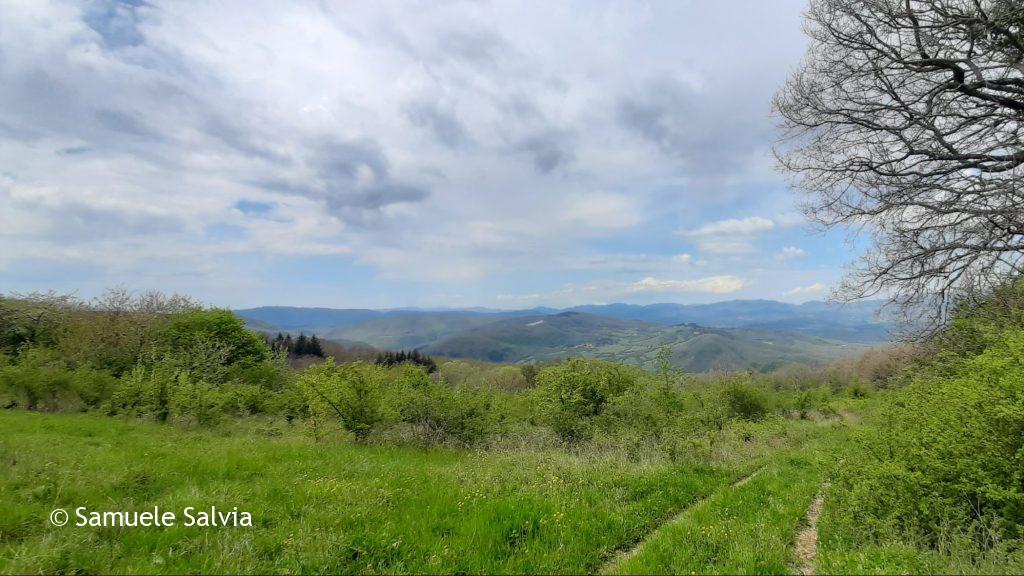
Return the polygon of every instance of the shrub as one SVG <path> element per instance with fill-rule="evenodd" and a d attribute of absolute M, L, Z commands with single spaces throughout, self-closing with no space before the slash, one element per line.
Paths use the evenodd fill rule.
<path fill-rule="evenodd" d="M 400 367 L 401 373 L 397 380 L 398 392 L 401 396 L 400 412 L 402 421 L 412 426 L 418 442 L 426 444 L 447 443 L 471 445 L 483 438 L 488 430 L 486 393 L 478 389 L 465 387 L 455 388 L 444 383 L 432 381 L 425 370 L 414 365 L 407 364 Z"/>
<path fill-rule="evenodd" d="M 72 388 L 85 407 L 91 409 L 99 408 L 109 400 L 119 385 L 119 380 L 110 373 L 85 366 L 77 368 L 73 373 L 72 380 Z"/>
<path fill-rule="evenodd" d="M 5 405 L 20 406 L 30 410 L 52 411 L 81 409 L 83 405 L 75 387 L 75 373 L 67 368 L 63 361 L 52 350 L 30 347 L 23 348 L 15 363 L 0 367 L 0 390 L 6 398 Z"/>
<path fill-rule="evenodd" d="M 54 346 L 65 332 L 67 321 L 73 310 L 78 308 L 79 302 L 70 296 L 50 292 L 6 297 L 0 294 L 0 353 L 16 354 L 19 349 L 25 346 Z"/>
<path fill-rule="evenodd" d="M 606 406 L 602 420 L 606 428 L 620 434 L 626 431 L 635 432 L 644 437 L 658 439 L 662 436 L 667 428 L 682 417 L 684 400 L 681 393 L 659 381 L 648 378 L 639 381 L 619 395 L 612 398 Z"/>
<path fill-rule="evenodd" d="M 541 399 L 543 418 L 564 441 L 575 441 L 588 438 L 593 432 L 593 418 L 601 414 L 610 400 L 633 386 L 637 379 L 637 370 L 623 366 L 590 359 L 576 358 L 542 369 L 537 376 L 537 392 Z"/>
<path fill-rule="evenodd" d="M 899 393 L 888 406 L 878 436 L 865 441 L 865 449 L 847 463 L 837 483 L 837 529 L 858 539 L 879 539 L 891 533 L 906 534 L 938 546 L 942 535 L 955 531 L 996 534 L 1003 538 L 1018 538 L 1024 535 L 1024 329 L 1014 328 L 990 335 L 990 347 L 973 358 L 950 356 L 933 366 L 919 370 L 909 387 Z"/>
<path fill-rule="evenodd" d="M 298 382 L 305 394 L 309 407 L 310 423 L 314 436 L 319 440 L 326 425 L 333 421 L 340 423 L 345 430 L 353 434 L 358 442 L 364 442 L 375 426 L 384 423 L 398 421 L 398 409 L 386 391 L 387 370 L 381 367 L 360 362 L 344 365 L 335 365 L 332 359 L 323 364 L 309 367 L 299 377 Z"/>
<path fill-rule="evenodd" d="M 168 397 L 169 414 L 179 420 L 190 421 L 201 426 L 207 426 L 217 423 L 220 419 L 225 401 L 225 394 L 221 389 L 203 380 L 194 380 L 186 373 L 180 373 Z"/>
<path fill-rule="evenodd" d="M 722 391 L 724 403 L 731 414 L 742 419 L 751 420 L 757 420 L 764 417 L 771 410 L 771 401 L 765 392 L 755 386 L 746 379 L 737 379 L 728 384 Z"/>
<path fill-rule="evenodd" d="M 822 413 L 829 413 L 833 411 L 829 403 L 831 395 L 828 387 L 822 387 L 817 389 L 809 389 L 797 393 L 793 403 L 793 407 L 797 412 L 801 419 L 807 419 L 812 411 L 818 411 Z"/>
<path fill-rule="evenodd" d="M 170 398 L 182 374 L 167 362 L 151 367 L 137 365 L 128 373 L 122 377 L 108 404 L 108 413 L 129 415 L 139 417 L 151 417 L 159 421 L 166 421 L 170 414 Z"/>
<path fill-rule="evenodd" d="M 486 371 L 484 375 L 484 380 L 486 384 L 495 389 L 509 391 L 521 391 L 531 387 L 532 385 L 527 378 L 521 367 L 511 366 L 503 366 Z"/>

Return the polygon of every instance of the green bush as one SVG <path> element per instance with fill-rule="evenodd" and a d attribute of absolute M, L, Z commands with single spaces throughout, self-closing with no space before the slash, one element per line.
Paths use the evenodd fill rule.
<path fill-rule="evenodd" d="M 610 431 L 621 433 L 627 430 L 632 431 L 645 437 L 658 439 L 663 435 L 666 429 L 675 424 L 684 416 L 684 405 L 686 401 L 682 393 L 651 378 L 643 378 L 620 394 L 609 400 L 601 418 L 603 426 Z"/>
<path fill-rule="evenodd" d="M 170 399 L 175 387 L 185 375 L 169 364 L 164 363 L 151 367 L 138 365 L 122 377 L 107 406 L 108 413 L 153 418 L 159 421 L 166 421 L 170 415 Z"/>
<path fill-rule="evenodd" d="M 88 404 L 82 399 L 83 386 L 76 382 L 76 378 L 84 378 L 93 380 L 91 371 L 83 370 L 78 373 L 68 368 L 59 355 L 49 349 L 34 347 L 26 347 L 21 350 L 15 362 L 0 366 L 0 393 L 4 398 L 4 405 L 19 406 L 29 410 L 52 411 L 76 411 L 84 409 Z M 94 396 L 87 392 L 91 401 Z M 96 382 L 107 382 L 96 378 Z"/>
<path fill-rule="evenodd" d="M 588 438 L 593 434 L 594 418 L 602 413 L 609 401 L 634 386 L 637 380 L 637 370 L 617 364 L 582 358 L 574 358 L 562 363 L 544 368 L 537 375 L 537 393 L 541 400 L 542 417 L 563 440 L 572 442 Z"/>
<path fill-rule="evenodd" d="M 387 368 L 361 362 L 344 365 L 335 365 L 332 359 L 323 364 L 309 367 L 298 377 L 298 383 L 304 392 L 309 407 L 310 425 L 315 438 L 320 439 L 331 423 L 338 423 L 347 431 L 353 434 L 358 442 L 364 442 L 376 426 L 397 421 L 399 417 L 399 410 L 395 400 L 387 388 Z"/>
<path fill-rule="evenodd" d="M 194 380 L 185 373 L 180 373 L 169 396 L 168 408 L 171 416 L 180 421 L 189 421 L 204 427 L 218 423 L 223 414 L 226 400 L 224 391 L 219 387 L 210 384 L 203 380 Z"/>
<path fill-rule="evenodd" d="M 722 391 L 723 400 L 729 412 L 736 417 L 747 420 L 757 420 L 762 418 L 772 409 L 771 401 L 766 392 L 754 385 L 747 378 L 737 378 L 728 384 Z"/>
<path fill-rule="evenodd" d="M 482 439 L 489 430 L 487 393 L 477 388 L 465 387 L 454 388 L 443 382 L 432 381 L 423 368 L 411 365 L 400 366 L 401 374 L 396 378 L 398 389 L 401 420 L 413 427 L 414 437 L 422 444 L 448 444 L 471 445 Z"/>
<path fill-rule="evenodd" d="M 931 367 L 920 369 L 908 388 L 896 394 L 887 408 L 877 436 L 865 440 L 864 448 L 848 461 L 836 484 L 836 532 L 861 540 L 879 540 L 897 533 L 939 547 L 948 534 L 983 534 L 1004 539 L 1020 538 L 1024 533 L 1024 329 L 1014 328 L 990 334 L 988 348 L 973 357 L 949 355 Z"/>
<path fill-rule="evenodd" d="M 245 329 L 243 320 L 226 310 L 196 310 L 175 315 L 157 336 L 158 356 L 163 353 L 197 349 L 199 347 L 215 347 L 223 351 L 222 365 L 252 366 L 271 358 L 271 351 L 264 339 L 254 332 Z"/>

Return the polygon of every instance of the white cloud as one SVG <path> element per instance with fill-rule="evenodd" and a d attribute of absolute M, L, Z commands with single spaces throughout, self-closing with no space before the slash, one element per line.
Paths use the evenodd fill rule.
<path fill-rule="evenodd" d="M 781 249 L 776 256 L 778 260 L 788 260 L 802 257 L 806 254 L 803 249 L 798 247 L 789 246 Z"/>
<path fill-rule="evenodd" d="M 565 219 L 576 224 L 590 228 L 599 229 L 615 229 L 628 228 L 639 224 L 643 219 L 634 199 L 624 195 L 604 192 L 595 192 L 590 194 L 578 195 L 569 198 L 569 204 L 566 210 Z"/>
<path fill-rule="evenodd" d="M 512 293 L 499 294 L 495 299 L 499 304 L 517 307 L 522 307 L 543 305 L 550 306 L 569 306 L 583 304 L 597 304 L 628 300 L 656 298 L 660 294 L 694 294 L 711 295 L 732 293 L 741 289 L 747 284 L 744 279 L 731 275 L 720 275 L 684 280 L 668 280 L 651 277 L 646 277 L 634 282 L 597 281 L 583 284 L 570 284 L 551 291 L 516 294 Z"/>
<path fill-rule="evenodd" d="M 631 285 L 630 291 L 635 292 L 700 292 L 721 294 L 734 292 L 742 289 L 745 283 L 743 279 L 730 275 L 719 275 L 690 280 L 660 280 L 653 277 L 647 277 Z"/>
<path fill-rule="evenodd" d="M 695 237 L 706 237 L 727 235 L 748 236 L 772 230 L 775 226 L 773 221 L 764 217 L 754 216 L 741 219 L 729 219 L 713 222 L 705 225 L 695 230 L 684 233 L 688 236 Z"/>
<path fill-rule="evenodd" d="M 431 283 L 500 282 L 502 273 L 558 285 L 572 262 L 604 261 L 617 282 L 672 274 L 672 264 L 696 263 L 686 254 L 664 256 L 675 214 L 728 213 L 750 202 L 740 196 L 752 185 L 776 186 L 778 177 L 763 170 L 773 126 L 762 110 L 805 44 L 799 30 L 800 0 L 770 6 L 752 1 L 740 15 L 709 2 L 637 6 L 595 2 L 569 9 L 541 2 L 431 3 L 412 9 L 402 1 L 359 2 L 242 0 L 197 4 L 158 0 L 139 2 L 0 2 L 0 247 L 5 280 L 22 287 L 38 281 L 37 258 L 79 264 L 90 283 L 140 287 L 135 278 L 204 272 L 215 287 L 245 274 L 239 261 L 265 259 L 263 272 L 282 276 L 278 294 L 301 294 L 304 280 L 273 267 L 272 256 L 325 256 L 325 265 L 418 286 Z M 700 249 L 718 253 L 749 251 L 752 237 L 770 230 L 774 221 L 755 217 L 716 221 L 692 232 Z M 751 32 L 768 25 L 779 33 L 766 49 Z M 357 287 L 376 298 L 381 286 L 370 280 Z M 757 213 L 785 213 L 788 207 L 775 202 Z M 61 286 L 36 286 L 75 289 L 76 277 L 68 272 Z M 266 207 L 253 212 L 235 209 L 241 201 Z M 659 256 L 617 258 L 625 251 Z M 599 241 L 622 237 L 628 245 Z"/>
<path fill-rule="evenodd" d="M 714 254 L 741 254 L 755 251 L 755 241 L 758 236 L 775 228 L 775 223 L 770 219 L 758 216 L 754 216 L 741 219 L 728 219 L 712 222 L 692 230 L 678 233 L 693 240 L 701 251 Z"/>
<path fill-rule="evenodd" d="M 824 284 L 817 282 L 807 286 L 794 288 L 783 293 L 784 296 L 788 296 L 807 295 L 821 293 L 828 289 Z"/>
<path fill-rule="evenodd" d="M 802 225 L 807 223 L 806 218 L 801 214 L 794 212 L 785 212 L 777 214 L 773 217 L 773 220 L 778 227 L 783 228 L 787 228 Z"/>

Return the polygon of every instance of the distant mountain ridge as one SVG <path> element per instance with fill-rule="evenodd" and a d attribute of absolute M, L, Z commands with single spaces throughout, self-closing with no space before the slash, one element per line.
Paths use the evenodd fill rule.
<path fill-rule="evenodd" d="M 652 369 L 656 368 L 661 348 L 667 349 L 671 363 L 692 373 L 714 370 L 772 369 L 787 363 L 820 363 L 856 353 L 867 348 L 864 344 L 842 343 L 804 335 L 774 330 L 709 328 L 693 324 L 661 325 L 638 320 L 621 319 L 575 311 L 554 314 L 501 319 L 475 327 L 424 348 L 426 353 L 444 356 L 470 358 L 495 362 L 521 362 L 548 361 L 577 356 L 586 356 L 629 363 Z"/>
<path fill-rule="evenodd" d="M 255 329 L 313 333 L 339 341 L 361 343 L 384 349 L 422 349 L 433 354 L 506 362 L 522 362 L 580 355 L 615 358 L 645 366 L 650 360 L 649 353 L 663 345 L 670 346 L 675 364 L 693 370 L 756 368 L 783 362 L 816 362 L 829 360 L 888 340 L 889 324 L 877 318 L 878 301 L 841 305 L 815 301 L 799 305 L 765 300 L 737 300 L 710 304 L 688 305 L 666 303 L 646 305 L 618 304 L 578 306 L 565 309 L 539 308 L 523 310 L 463 309 L 394 309 L 388 310 L 309 308 L 271 306 L 235 311 Z"/>
<path fill-rule="evenodd" d="M 415 344 L 423 345 L 453 331 L 493 320 L 525 316 L 555 314 L 568 311 L 581 312 L 628 320 L 636 320 L 665 325 L 692 323 L 708 327 L 776 329 L 853 342 L 878 343 L 888 341 L 892 324 L 876 317 L 881 302 L 871 301 L 842 304 L 814 301 L 801 304 L 791 304 L 767 300 L 734 300 L 708 304 L 689 305 L 666 303 L 644 305 L 622 304 L 588 305 L 559 309 L 541 307 L 523 310 L 469 309 L 397 309 L 383 310 L 280 307 L 274 306 L 240 310 L 235 312 L 250 322 L 292 330 L 327 331 L 340 338 L 352 328 L 360 337 L 345 336 L 355 340 L 377 340 L 376 346 L 405 333 L 404 345 L 411 346 L 416 340 L 416 328 L 402 324 L 433 324 L 428 331 L 433 337 Z M 444 329 L 444 323 L 451 323 L 451 329 Z"/>

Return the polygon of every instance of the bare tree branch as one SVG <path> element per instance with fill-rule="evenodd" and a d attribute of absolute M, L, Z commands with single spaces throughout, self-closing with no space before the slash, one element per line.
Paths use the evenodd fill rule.
<path fill-rule="evenodd" d="M 812 42 L 801 68 L 795 72 L 773 102 L 784 134 L 775 151 L 781 168 L 791 174 L 794 187 L 804 192 L 803 212 L 821 227 L 850 226 L 870 234 L 874 247 L 857 261 L 835 296 L 847 300 L 883 295 L 909 315 L 932 310 L 924 331 L 944 324 L 951 304 L 987 290 L 1021 273 L 1024 260 L 1024 5 L 1020 0 L 811 0 L 804 27 Z"/>

